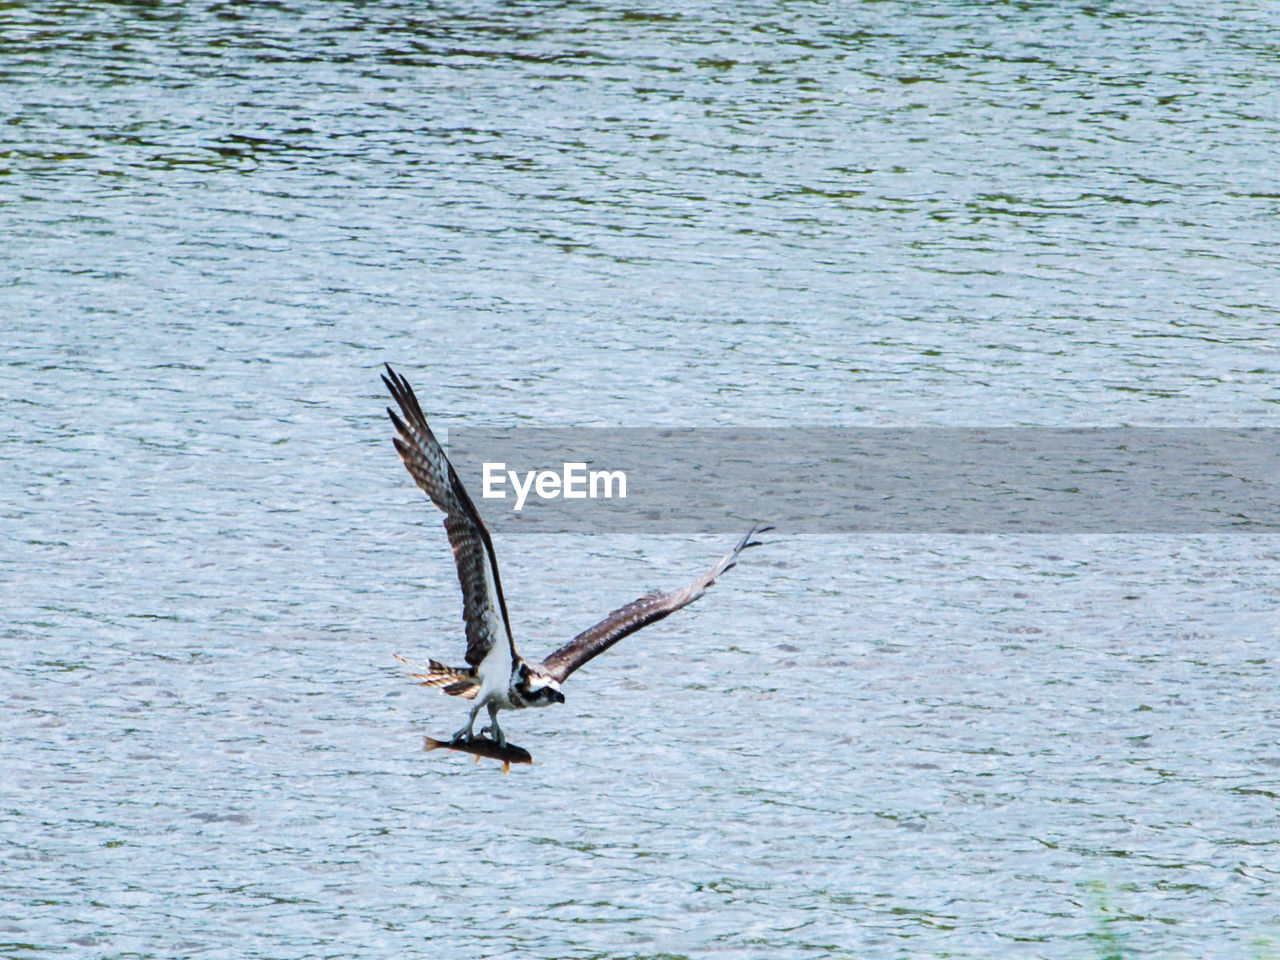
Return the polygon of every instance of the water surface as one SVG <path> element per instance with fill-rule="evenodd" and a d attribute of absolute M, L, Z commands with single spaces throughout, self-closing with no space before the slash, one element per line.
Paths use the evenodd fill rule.
<path fill-rule="evenodd" d="M 378 366 L 395 362 L 444 426 L 1278 426 L 1274 248 L 1280 47 L 1267 4 L 783 4 L 49 3 L 0 8 L 0 186 L 3 445 L 0 456 L 4 783 L 0 952 L 7 956 L 165 957 L 1273 957 L 1280 947 L 1276 658 L 1280 546 L 1258 535 L 816 536 L 780 531 L 694 607 L 632 638 L 573 678 L 565 705 L 505 722 L 536 763 L 512 772 L 420 751 L 421 736 L 455 729 L 462 708 L 407 684 L 391 653 L 458 659 L 460 602 L 442 529 L 391 451 Z M 649 533 L 504 537 L 498 544 L 518 641 L 539 655 L 647 588 L 679 585 L 714 561 L 740 531 L 694 536 Z"/>

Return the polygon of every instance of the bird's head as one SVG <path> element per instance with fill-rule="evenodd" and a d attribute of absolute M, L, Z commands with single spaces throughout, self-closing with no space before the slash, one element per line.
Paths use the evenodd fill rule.
<path fill-rule="evenodd" d="M 519 666 L 515 683 L 513 685 L 521 700 L 528 706 L 542 706 L 565 702 L 560 683 L 552 677 L 539 672 L 522 662 Z"/>

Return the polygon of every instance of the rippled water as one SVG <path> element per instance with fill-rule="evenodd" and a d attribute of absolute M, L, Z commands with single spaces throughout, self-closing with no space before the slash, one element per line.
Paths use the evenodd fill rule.
<path fill-rule="evenodd" d="M 420 736 L 455 729 L 461 706 L 407 685 L 391 653 L 458 659 L 458 592 L 442 531 L 391 451 L 377 366 L 388 359 L 406 372 L 442 425 L 1278 425 L 1275 238 L 1280 46 L 1271 4 L 576 4 L 52 3 L 0 5 L 0 317 L 2 637 L 0 955 L 19 957 L 1272 957 L 1280 953 L 1278 542 L 1266 536 L 799 536 L 780 530 L 697 605 L 627 641 L 572 679 L 564 708 L 512 715 L 504 726 L 536 759 L 511 773 L 420 750 Z M 498 544 L 518 640 L 539 655 L 642 589 L 677 585 L 706 567 L 736 535 L 694 537 L 509 535 Z"/>

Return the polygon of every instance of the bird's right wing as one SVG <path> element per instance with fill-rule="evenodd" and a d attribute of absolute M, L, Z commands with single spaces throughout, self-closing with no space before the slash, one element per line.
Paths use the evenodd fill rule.
<path fill-rule="evenodd" d="M 648 594 L 610 613 L 605 619 L 577 636 L 545 659 L 540 671 L 562 682 L 577 669 L 628 635 L 667 616 L 702 597 L 717 578 L 735 566 L 741 551 L 761 544 L 751 539 L 756 534 L 766 532 L 773 527 L 757 525 L 713 568 L 683 588 L 669 592 Z"/>
<path fill-rule="evenodd" d="M 418 485 L 446 515 L 444 525 L 452 547 L 463 594 L 467 644 L 466 661 L 473 667 L 478 666 L 495 643 L 506 643 L 515 658 L 515 649 L 491 538 L 472 501 L 430 428 L 410 384 L 387 365 L 383 380 L 400 408 L 403 419 L 388 407 L 388 413 L 399 435 L 392 440 L 406 467 Z"/>

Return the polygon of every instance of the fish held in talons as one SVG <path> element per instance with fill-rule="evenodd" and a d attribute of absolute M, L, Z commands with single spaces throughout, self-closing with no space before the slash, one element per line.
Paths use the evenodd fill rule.
<path fill-rule="evenodd" d="M 532 764 L 531 754 L 523 748 L 506 743 L 500 744 L 485 737 L 474 737 L 470 740 L 444 741 L 427 736 L 424 740 L 424 750 L 429 751 L 444 749 L 471 754 L 475 756 L 477 764 L 483 757 L 502 761 L 504 774 L 509 773 L 511 763 Z"/>

